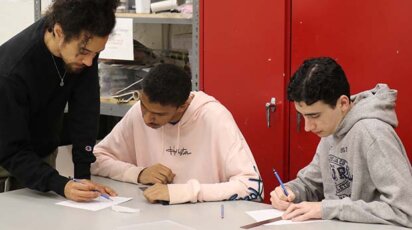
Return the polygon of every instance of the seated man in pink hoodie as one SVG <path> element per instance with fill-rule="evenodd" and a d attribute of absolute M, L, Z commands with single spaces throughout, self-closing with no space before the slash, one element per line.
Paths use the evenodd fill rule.
<path fill-rule="evenodd" d="M 142 89 L 139 95 L 140 101 L 133 106 L 124 117 L 114 128 L 94 149 L 97 160 L 92 166 L 93 174 L 131 183 L 154 184 L 143 193 L 149 202 L 165 201 L 173 204 L 189 202 L 229 200 L 241 199 L 246 200 L 262 200 L 263 185 L 253 156 L 243 136 L 237 126 L 230 112 L 214 98 L 202 92 L 191 91 L 191 77 L 182 69 L 172 64 L 161 64 L 150 71 L 142 83 Z"/>

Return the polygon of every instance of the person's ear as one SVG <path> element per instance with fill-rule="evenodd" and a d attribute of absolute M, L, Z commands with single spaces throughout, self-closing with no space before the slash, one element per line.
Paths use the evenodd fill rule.
<path fill-rule="evenodd" d="M 190 104 L 189 98 L 184 104 L 178 107 L 177 111 L 180 112 L 184 112 Z"/>
<path fill-rule="evenodd" d="M 338 100 L 338 105 L 343 113 L 344 112 L 345 112 L 349 110 L 351 101 L 350 100 L 346 95 L 342 95 Z"/>
<path fill-rule="evenodd" d="M 64 40 L 64 33 L 62 28 L 60 24 L 56 23 L 53 28 L 53 33 L 55 37 L 59 40 Z"/>

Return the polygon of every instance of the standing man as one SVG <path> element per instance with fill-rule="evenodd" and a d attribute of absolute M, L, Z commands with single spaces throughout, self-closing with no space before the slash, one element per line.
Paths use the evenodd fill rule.
<path fill-rule="evenodd" d="M 138 183 L 154 185 L 145 190 L 144 195 L 149 202 L 167 202 L 174 204 L 189 202 L 231 200 L 261 200 L 263 189 L 262 184 L 256 164 L 250 149 L 235 122 L 230 112 L 214 98 L 202 92 L 191 91 L 191 80 L 189 75 L 181 68 L 171 64 L 162 64 L 153 68 L 144 79 L 142 83 L 142 90 L 139 94 L 140 101 L 133 106 L 124 117 L 114 128 L 96 147 L 94 151 L 97 158 L 96 162 L 92 165 L 92 173 L 131 183 Z"/>
<path fill-rule="evenodd" d="M 92 152 L 97 133 L 99 110 L 99 89 L 97 64 L 98 54 L 102 51 L 115 24 L 115 12 L 119 0 L 55 0 L 43 18 L 33 24 L 0 46 L 0 167 L 0 174 L 12 190 L 22 186 L 45 192 L 51 190 L 71 200 L 86 201 L 96 198 L 102 193 L 116 195 L 114 191 L 109 188 L 90 181 L 90 164 L 96 160 Z M 74 176 L 78 179 L 85 179 L 77 183 L 61 175 L 54 169 L 56 150 L 60 142 L 59 135 L 61 131 L 64 110 L 68 103 L 68 127 L 73 145 Z"/>
<path fill-rule="evenodd" d="M 270 194 L 273 207 L 285 211 L 283 218 L 298 221 L 310 219 L 337 219 L 345 221 L 401 225 L 407 227 L 412 227 L 412 168 L 403 145 L 394 129 L 398 124 L 395 108 L 397 91 L 389 88 L 386 84 L 378 84 L 375 88 L 350 97 L 350 87 L 344 72 L 339 64 L 330 58 L 316 58 L 305 61 L 291 78 L 288 88 L 288 99 L 294 102 L 296 110 L 305 118 L 305 131 L 312 132 L 322 138 L 311 163 L 299 172 L 296 179 L 286 183 L 286 193 L 279 186 Z"/>

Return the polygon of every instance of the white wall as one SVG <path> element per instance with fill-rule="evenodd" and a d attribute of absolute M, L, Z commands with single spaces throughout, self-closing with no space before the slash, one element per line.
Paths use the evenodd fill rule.
<path fill-rule="evenodd" d="M 0 45 L 28 26 L 34 22 L 34 0 L 1 0 L 0 3 Z"/>

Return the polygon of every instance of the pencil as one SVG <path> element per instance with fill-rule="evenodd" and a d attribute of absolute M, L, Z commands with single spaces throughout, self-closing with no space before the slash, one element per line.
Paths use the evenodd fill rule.
<path fill-rule="evenodd" d="M 288 196 L 288 193 L 285 186 L 284 185 L 281 179 L 275 169 L 273 167 L 273 172 L 277 179 L 285 195 Z"/>
<path fill-rule="evenodd" d="M 221 204 L 221 219 L 225 218 L 224 217 L 224 206 L 225 205 Z"/>

